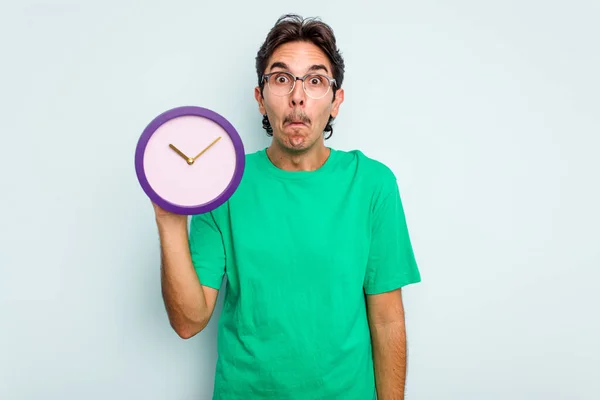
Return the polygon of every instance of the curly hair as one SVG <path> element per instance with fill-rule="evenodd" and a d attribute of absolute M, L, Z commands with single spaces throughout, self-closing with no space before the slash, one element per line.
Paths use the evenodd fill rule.
<path fill-rule="evenodd" d="M 321 49 L 327 56 L 332 66 L 332 73 L 336 83 L 333 87 L 333 98 L 335 99 L 336 92 L 342 85 L 345 67 L 344 61 L 340 51 L 337 47 L 335 35 L 331 27 L 323 22 L 318 17 L 304 18 L 295 14 L 286 14 L 279 18 L 269 32 L 264 42 L 261 46 L 256 57 L 256 69 L 261 95 L 263 95 L 264 86 L 264 82 L 262 78 L 269 59 L 277 47 L 288 42 L 299 41 L 305 41 L 313 43 Z M 273 130 L 267 115 L 265 113 L 262 120 L 262 125 L 268 136 L 273 136 Z M 327 139 L 333 135 L 333 129 L 332 124 L 334 119 L 331 115 L 323 132 L 330 134 L 324 138 Z"/>

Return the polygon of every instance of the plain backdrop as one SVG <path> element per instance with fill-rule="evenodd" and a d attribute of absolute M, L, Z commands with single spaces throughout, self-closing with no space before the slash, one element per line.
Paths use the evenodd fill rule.
<path fill-rule="evenodd" d="M 182 105 L 199 105 L 221 113 L 237 128 L 249 153 L 269 144 L 253 94 L 256 81 L 253 57 L 278 16 L 290 12 L 320 17 L 333 27 L 346 62 L 345 100 L 328 145 L 345 150 L 358 149 L 390 166 L 397 175 L 423 283 L 404 288 L 409 348 L 407 398 L 414 400 L 558 400 L 599 399 L 600 387 L 599 317 L 600 207 L 600 4 L 596 1 L 367 1 L 241 2 L 171 1 L 2 1 L 0 12 L 0 172 L 0 398 L 4 400 L 210 399 L 214 375 L 216 332 L 222 297 L 208 329 L 188 341 L 179 338 L 169 326 L 160 291 L 158 238 L 152 207 L 137 181 L 134 168 L 134 147 L 144 127 L 160 112 Z"/>

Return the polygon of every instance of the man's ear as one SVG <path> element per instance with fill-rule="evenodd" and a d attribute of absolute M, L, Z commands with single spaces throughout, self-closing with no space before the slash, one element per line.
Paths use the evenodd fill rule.
<path fill-rule="evenodd" d="M 334 100 L 333 100 L 331 112 L 331 117 L 335 118 L 338 114 L 340 105 L 341 105 L 344 100 L 344 90 L 340 88 L 336 91 Z"/>
<path fill-rule="evenodd" d="M 261 115 L 265 115 L 266 114 L 266 110 L 264 106 L 264 99 L 261 93 L 261 88 L 258 86 L 257 85 L 254 92 L 256 101 L 258 102 L 259 108 Z"/>

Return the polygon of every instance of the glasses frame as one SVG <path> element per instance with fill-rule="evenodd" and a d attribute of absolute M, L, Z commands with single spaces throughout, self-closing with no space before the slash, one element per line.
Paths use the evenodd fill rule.
<path fill-rule="evenodd" d="M 335 78 L 331 78 L 326 75 L 317 73 L 309 73 L 301 77 L 296 76 L 290 72 L 286 71 L 277 71 L 266 74 L 263 74 L 262 80 L 267 81 L 267 85 L 269 88 L 269 90 L 273 95 L 281 97 L 286 96 L 293 92 L 295 88 L 296 82 L 298 80 L 302 81 L 302 86 L 303 90 L 307 96 L 313 99 L 320 99 L 326 96 L 329 92 L 332 86 L 337 84 Z M 314 97 L 309 94 L 306 89 L 305 84 L 305 79 L 310 76 L 314 76 L 315 75 L 326 78 L 329 83 L 326 92 L 322 96 L 318 97 Z M 271 88 L 269 79 L 272 75 L 284 73 L 292 78 L 292 86 L 289 92 L 283 95 L 275 94 Z"/>

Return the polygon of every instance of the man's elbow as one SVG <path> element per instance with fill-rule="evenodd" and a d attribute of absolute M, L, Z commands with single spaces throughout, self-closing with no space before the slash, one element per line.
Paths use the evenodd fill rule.
<path fill-rule="evenodd" d="M 180 338 L 185 339 L 189 339 L 193 337 L 202 331 L 208 324 L 208 320 L 202 320 L 195 322 L 190 322 L 175 324 L 177 323 L 171 323 L 171 326 Z"/>

